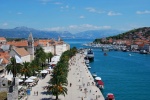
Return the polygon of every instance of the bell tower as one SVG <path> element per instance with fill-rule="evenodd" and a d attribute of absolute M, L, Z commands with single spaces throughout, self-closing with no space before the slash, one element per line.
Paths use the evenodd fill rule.
<path fill-rule="evenodd" d="M 28 39 L 27 43 L 28 42 L 27 50 L 29 53 L 31 58 L 31 62 L 34 58 L 34 40 L 32 34 L 33 33 L 30 33 Z"/>

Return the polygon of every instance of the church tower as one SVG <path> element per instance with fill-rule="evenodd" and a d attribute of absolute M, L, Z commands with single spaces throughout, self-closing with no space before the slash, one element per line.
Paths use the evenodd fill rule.
<path fill-rule="evenodd" d="M 27 43 L 28 42 L 27 52 L 28 51 L 31 57 L 31 62 L 34 58 L 34 40 L 32 34 L 33 33 L 30 33 L 28 39 Z"/>

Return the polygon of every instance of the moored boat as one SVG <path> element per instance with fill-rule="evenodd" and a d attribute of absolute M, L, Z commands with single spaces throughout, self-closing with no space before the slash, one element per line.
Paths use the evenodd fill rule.
<path fill-rule="evenodd" d="M 94 77 L 94 78 L 98 76 L 94 73 L 94 74 L 91 75 Z"/>
<path fill-rule="evenodd" d="M 96 83 L 97 87 L 100 89 L 104 89 L 104 84 L 102 80 L 98 80 Z"/>
<path fill-rule="evenodd" d="M 89 60 L 93 60 L 94 58 L 94 53 L 92 49 L 88 49 L 87 52 L 86 58 L 87 56 Z"/>
<path fill-rule="evenodd" d="M 84 59 L 86 64 L 89 64 L 89 60 L 86 56 Z"/>
<path fill-rule="evenodd" d="M 115 100 L 114 94 L 112 93 L 108 93 L 106 97 L 106 100 Z"/>

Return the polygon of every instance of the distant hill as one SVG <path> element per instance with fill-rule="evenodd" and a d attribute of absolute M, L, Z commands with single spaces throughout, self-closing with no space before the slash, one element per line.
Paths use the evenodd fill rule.
<path fill-rule="evenodd" d="M 133 39 L 131 40 L 140 39 L 145 39 L 143 38 L 147 39 L 150 35 L 150 27 L 141 27 L 143 28 L 139 28 L 128 31 L 121 34 L 115 35 L 117 36 L 111 36 L 107 38 L 118 39 Z"/>
<path fill-rule="evenodd" d="M 59 38 L 57 37 L 66 38 L 75 38 L 88 39 L 92 39 L 105 37 L 115 35 L 121 33 L 121 31 L 115 30 L 94 30 L 84 31 L 79 33 L 73 34 L 67 31 L 50 31 L 38 30 L 31 28 L 26 27 L 22 26 L 24 27 L 17 27 L 13 29 L 0 29 L 0 37 L 13 38 L 27 38 L 30 33 L 32 33 L 34 38 Z"/>
<path fill-rule="evenodd" d="M 109 30 L 91 30 L 77 33 L 76 35 L 75 33 L 75 37 L 80 38 L 87 38 L 91 39 L 100 38 L 111 36 L 116 35 L 121 33 L 123 31 L 115 30 L 107 29 Z"/>
<path fill-rule="evenodd" d="M 143 28 L 139 28 L 128 31 L 117 35 L 106 37 L 106 40 L 109 40 L 110 38 L 114 40 L 120 40 L 118 39 L 123 40 L 130 40 L 128 39 L 133 40 L 138 40 L 136 39 L 143 40 L 150 39 L 150 27 L 141 27 Z M 96 38 L 94 42 L 97 42 L 102 40 L 102 38 Z"/>

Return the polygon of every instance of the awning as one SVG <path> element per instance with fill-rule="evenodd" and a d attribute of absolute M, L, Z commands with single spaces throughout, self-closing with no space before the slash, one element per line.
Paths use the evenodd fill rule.
<path fill-rule="evenodd" d="M 0 71 L 4 69 L 4 67 L 2 66 L 0 66 Z"/>
<path fill-rule="evenodd" d="M 103 80 L 98 80 L 97 84 L 98 83 L 99 85 L 103 85 L 105 84 L 101 81 Z"/>
<path fill-rule="evenodd" d="M 32 76 L 28 78 L 32 79 L 36 79 L 38 77 L 34 76 Z"/>
<path fill-rule="evenodd" d="M 43 70 L 39 73 L 48 73 L 48 71 L 47 70 Z"/>
<path fill-rule="evenodd" d="M 24 81 L 27 82 L 32 82 L 35 81 L 29 78 L 26 80 Z"/>

